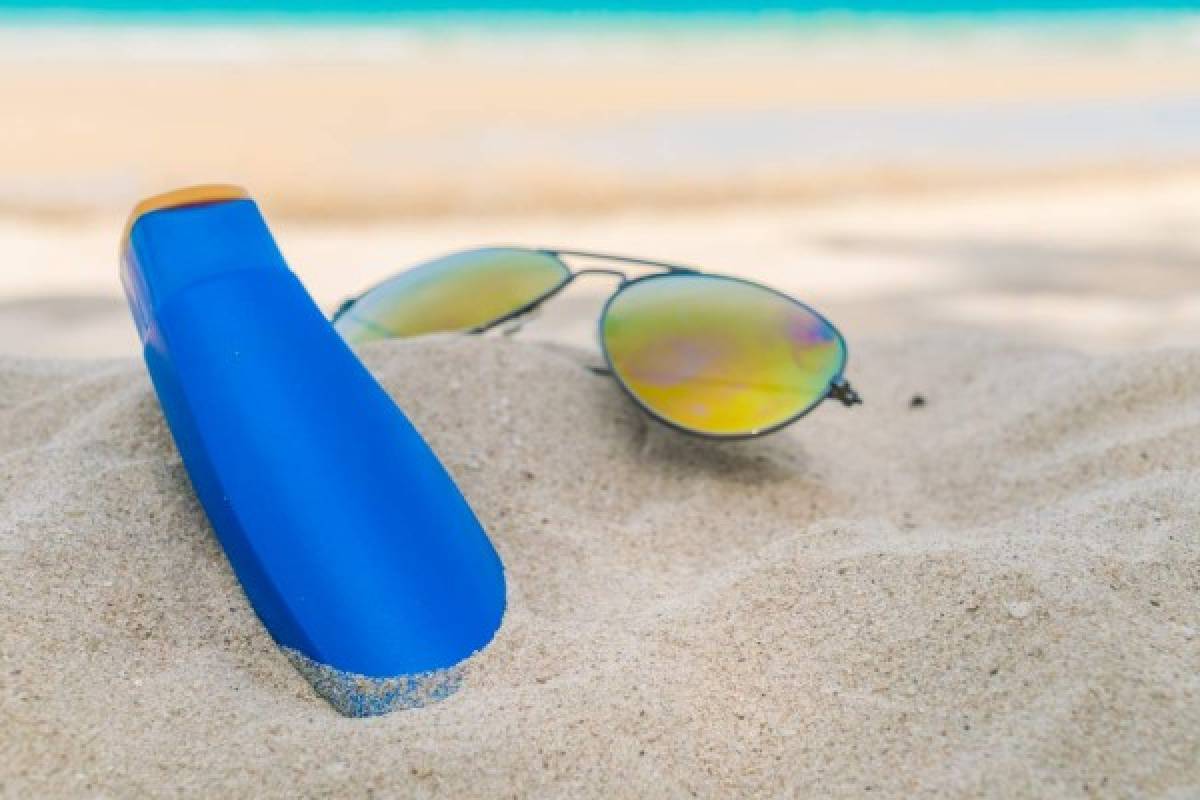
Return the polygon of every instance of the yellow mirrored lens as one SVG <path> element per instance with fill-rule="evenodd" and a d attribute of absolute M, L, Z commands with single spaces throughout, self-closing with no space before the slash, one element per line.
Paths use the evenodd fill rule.
<path fill-rule="evenodd" d="M 765 288 L 731 278 L 704 275 L 670 274 L 635 282 L 618 293 L 610 303 L 602 325 L 603 342 L 615 373 L 631 393 L 654 414 L 686 430 L 716 436 L 748 435 L 783 424 L 822 400 L 845 366 L 844 341 L 828 322 L 801 304 Z"/>
<path fill-rule="evenodd" d="M 466 331 L 494 321 L 525 306 L 563 283 L 569 276 L 568 270 L 556 257 L 536 251 L 511 248 L 490 248 L 459 253 L 414 267 L 382 283 L 357 300 L 336 322 L 335 326 L 345 339 L 353 343 L 376 339 L 416 336 L 433 332 Z"/>

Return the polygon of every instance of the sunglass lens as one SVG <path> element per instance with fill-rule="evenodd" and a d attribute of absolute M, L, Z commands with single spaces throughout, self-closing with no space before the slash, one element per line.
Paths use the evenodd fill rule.
<path fill-rule="evenodd" d="M 845 366 L 845 347 L 840 335 L 825 319 L 801 304 L 764 287 L 731 278 L 689 274 L 670 274 L 632 282 L 611 300 L 602 323 L 603 343 L 615 374 L 632 395 L 653 414 L 687 431 L 715 436 L 744 436 L 768 430 L 792 419 L 822 400 Z"/>
<path fill-rule="evenodd" d="M 346 340 L 355 343 L 376 339 L 416 336 L 433 332 L 466 331 L 485 325 L 522 308 L 562 284 L 569 276 L 569 271 L 558 258 L 542 252 L 512 248 L 487 248 L 455 254 L 414 267 L 384 282 L 356 300 L 335 322 L 335 326 Z"/>

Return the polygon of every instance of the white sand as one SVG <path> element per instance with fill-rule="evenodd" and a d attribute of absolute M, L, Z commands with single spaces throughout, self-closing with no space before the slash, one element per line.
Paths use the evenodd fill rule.
<path fill-rule="evenodd" d="M 1181 169 L 1169 176 L 1119 179 L 1099 175 L 1062 183 L 1033 181 L 1003 188 L 985 186 L 915 194 L 879 187 L 874 192 L 819 204 L 728 205 L 710 209 L 634 208 L 618 214 L 499 216 L 477 215 L 375 222 L 303 221 L 279 212 L 268 199 L 261 203 L 289 263 L 321 306 L 331 310 L 349 295 L 409 265 L 461 249 L 490 244 L 561 245 L 672 260 L 761 280 L 793 293 L 828 313 L 852 341 L 938 332 L 984 331 L 1032 343 L 1103 352 L 1135 348 L 1200 346 L 1200 172 Z M 116 276 L 115 251 L 124 216 L 116 214 L 70 223 L 0 215 L 0 354 L 27 357 L 137 357 L 139 347 Z M 602 277 L 584 281 L 546 309 L 524 335 L 592 346 L 597 312 L 613 283 Z"/>
<path fill-rule="evenodd" d="M 1136 31 L 1132 20 L 1104 31 L 1066 26 L 928 30 L 924 36 L 881 21 L 873 34 L 857 29 L 798 37 L 785 23 L 776 35 L 715 29 L 674 36 L 652 25 L 640 35 L 572 36 L 542 28 L 522 38 L 491 28 L 466 38 L 404 31 L 259 27 L 251 31 L 94 28 L 0 28 L 0 212 L 34 212 L 55 219 L 99 210 L 122 215 L 142 196 L 189 183 L 223 180 L 246 184 L 275 211 L 314 219 L 391 220 L 404 215 L 622 210 L 634 206 L 709 207 L 735 201 L 776 202 L 834 197 L 894 185 L 913 188 L 1093 169 L 1164 170 L 1200 162 L 1200 15 L 1192 14 Z"/>
<path fill-rule="evenodd" d="M 582 369 L 591 354 L 519 342 L 449 337 L 373 346 L 366 360 L 436 447 L 488 527 L 507 566 L 510 609 L 496 641 L 469 668 L 462 691 L 439 705 L 368 720 L 343 719 L 319 699 L 270 640 L 250 610 L 186 483 L 141 366 L 133 361 L 70 363 L 3 361 L 0 375 L 0 792 L 15 797 L 70 795 L 457 796 L 832 796 L 836 795 L 1195 796 L 1200 790 L 1200 378 L 1200 353 L 1183 349 L 1104 358 L 1012 346 L 993 339 L 964 336 L 860 344 L 850 373 L 868 401 L 861 409 L 826 408 L 782 435 L 730 446 L 685 439 L 647 422 L 608 380 Z"/>

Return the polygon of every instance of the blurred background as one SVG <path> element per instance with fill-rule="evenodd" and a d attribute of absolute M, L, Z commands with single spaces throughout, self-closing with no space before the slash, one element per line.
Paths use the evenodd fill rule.
<path fill-rule="evenodd" d="M 1200 329 L 1200 5 L 1132 0 L 792 2 L 557 0 L 358 0 L 200 0 L 172 3 L 129 0 L 0 0 L 0 356 L 133 357 L 138 349 L 117 279 L 117 247 L 125 216 L 140 197 L 197 181 L 240 183 L 259 199 L 293 268 L 325 307 L 402 267 L 455 249 L 501 243 L 570 246 L 678 261 L 770 281 L 828 312 L 852 340 L 985 330 L 1032 341 L 1092 350 L 1197 345 Z M 581 283 L 536 326 L 533 335 L 587 344 L 605 284 Z"/>

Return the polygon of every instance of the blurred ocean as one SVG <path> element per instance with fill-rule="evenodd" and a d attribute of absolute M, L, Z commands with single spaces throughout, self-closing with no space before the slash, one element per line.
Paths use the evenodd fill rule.
<path fill-rule="evenodd" d="M 1000 14 L 1035 12 L 1082 12 L 1087 13 L 1125 11 L 1160 13 L 1173 10 L 1196 10 L 1199 6 L 1192 0 L 1156 0 L 1144 3 L 1138 0 L 837 0 L 774 0 L 766 3 L 731 0 L 562 0 L 457 0 L 449 3 L 439 0 L 354 0 L 350 3 L 320 0 L 124 0 L 2 0 L 0 10 L 38 14 L 60 14 L 64 13 L 166 16 L 209 13 L 225 15 L 259 15 L 349 17 L 368 15 L 401 15 L 443 16 L 447 14 L 588 15 L 662 15 L 677 17 L 789 15 L 808 16 L 834 13 L 923 15 Z"/>
<path fill-rule="evenodd" d="M 783 0 L 744 2 L 734 0 L 301 0 L 0 0 L 0 61 L 244 61 L 281 60 L 394 61 L 415 53 L 422 58 L 431 44 L 471 56 L 569 60 L 574 56 L 662 61 L 662 46 L 696 51 L 720 46 L 743 54 L 748 43 L 757 55 L 794 52 L 800 46 L 810 55 L 838 59 L 872 50 L 921 56 L 934 50 L 1037 52 L 1039 57 L 1058 46 L 1073 50 L 1200 49 L 1200 0 Z"/>
<path fill-rule="evenodd" d="M 623 27 L 794 26 L 810 29 L 889 25 L 899 22 L 943 25 L 949 28 L 999 20 L 1041 22 L 1066 16 L 1075 24 L 1102 25 L 1165 19 L 1200 10 L 1200 3 L 1190 0 L 933 0 L 776 0 L 772 2 L 738 2 L 734 0 L 456 0 L 448 3 L 437 0 L 244 0 L 0 0 L 0 16 L 7 21 L 170 22 L 214 22 L 331 23 L 392 22 L 421 27 L 511 25 L 522 27 L 590 25 Z"/>

